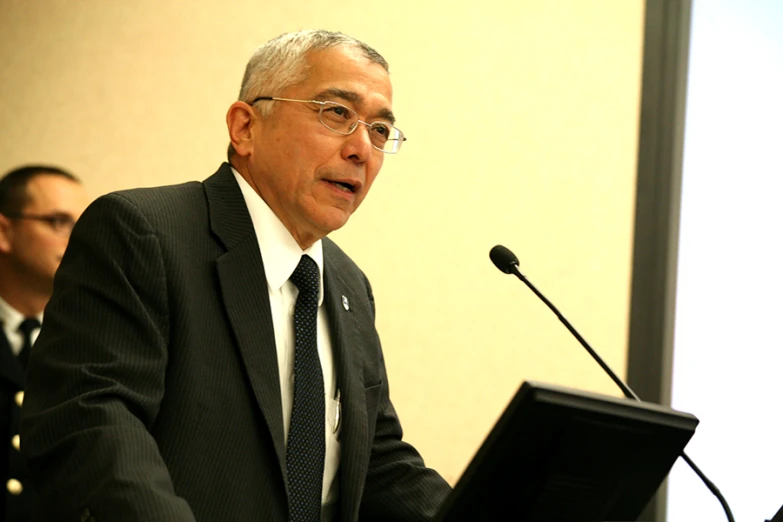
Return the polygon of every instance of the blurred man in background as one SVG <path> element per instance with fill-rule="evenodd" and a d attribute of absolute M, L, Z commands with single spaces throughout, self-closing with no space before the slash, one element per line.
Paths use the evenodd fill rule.
<path fill-rule="evenodd" d="M 54 276 L 66 247 L 73 225 L 88 204 L 88 197 L 82 185 L 73 175 L 57 167 L 32 165 L 13 170 L 0 179 L 0 322 L 2 326 L 0 337 L 0 423 L 4 447 L 0 456 L 0 462 L 5 488 L 3 506 L 6 522 L 28 521 L 36 498 L 20 453 L 19 414 L 24 398 L 24 378 L 29 352 L 38 335 L 44 308 L 52 292 Z"/>

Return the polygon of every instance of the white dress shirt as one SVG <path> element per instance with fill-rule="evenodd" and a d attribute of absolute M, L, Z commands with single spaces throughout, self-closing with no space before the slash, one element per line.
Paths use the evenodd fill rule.
<path fill-rule="evenodd" d="M 232 168 L 249 211 L 258 241 L 267 282 L 273 322 L 281 389 L 284 436 L 287 442 L 293 402 L 294 364 L 295 345 L 293 319 L 295 302 L 299 291 L 289 279 L 304 254 L 309 255 L 318 265 L 320 275 L 317 342 L 323 375 L 325 392 L 325 462 L 322 495 L 322 521 L 329 521 L 333 519 L 339 492 L 336 477 L 340 459 L 339 426 L 339 398 L 334 367 L 333 353 L 325 308 L 323 304 L 323 248 L 320 239 L 304 252 L 276 215 L 240 174 Z"/>
<path fill-rule="evenodd" d="M 2 323 L 4 332 L 12 351 L 14 355 L 18 355 L 23 348 L 24 338 L 23 334 L 19 331 L 19 327 L 26 317 L 8 304 L 4 299 L 0 298 L 0 323 Z M 31 333 L 31 342 L 34 343 L 39 335 L 40 327 Z M 35 316 L 41 323 L 43 317 L 42 313 Z"/>

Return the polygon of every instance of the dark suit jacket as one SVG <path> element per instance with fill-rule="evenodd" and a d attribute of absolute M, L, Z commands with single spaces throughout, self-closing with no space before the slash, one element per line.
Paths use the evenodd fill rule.
<path fill-rule="evenodd" d="M 79 220 L 56 278 L 54 292 L 45 313 L 45 323 L 29 363 L 27 396 L 22 418 L 22 447 L 41 497 L 42 520 L 57 521 L 288 521 L 285 453 L 277 359 L 266 280 L 254 229 L 239 188 L 227 163 L 203 183 L 126 191 L 98 198 Z M 451 489 L 438 474 L 426 467 L 417 452 L 401 440 L 402 430 L 391 402 L 381 346 L 374 325 L 374 303 L 370 285 L 361 270 L 328 238 L 324 242 L 324 288 L 342 403 L 339 521 L 428 521 Z"/>
<path fill-rule="evenodd" d="M 16 401 L 17 393 L 24 390 L 24 371 L 12 350 L 4 333 L 0 330 L 0 433 L 2 433 L 0 460 L 0 468 L 2 475 L 3 495 L 0 504 L 0 514 L 4 514 L 3 522 L 28 522 L 36 501 L 36 496 L 21 455 L 17 449 L 12 445 L 12 438 L 19 433 L 19 422 L 20 408 Z M 18 480 L 22 485 L 22 490 L 20 494 L 12 494 L 8 491 L 7 483 L 10 478 Z"/>

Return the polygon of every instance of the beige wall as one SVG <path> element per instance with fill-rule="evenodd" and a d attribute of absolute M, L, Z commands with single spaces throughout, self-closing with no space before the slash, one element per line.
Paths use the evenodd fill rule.
<path fill-rule="evenodd" d="M 371 1 L 109 0 L 0 0 L 0 171 L 24 162 L 53 162 L 71 169 L 84 178 L 95 195 L 114 189 L 206 178 L 223 160 L 226 143 L 225 111 L 237 94 L 244 64 L 255 46 L 282 32 L 315 26 L 344 31 L 370 43 L 390 60 L 395 91 L 394 110 L 409 140 L 399 156 L 389 157 L 371 195 L 348 226 L 333 235 L 366 271 L 374 286 L 394 400 L 410 441 L 417 445 L 429 463 L 454 482 L 522 380 L 535 379 L 618 395 L 612 384 L 545 306 L 519 282 L 498 272 L 487 259 L 490 247 L 502 242 L 517 252 L 526 273 L 620 374 L 625 367 L 644 0 L 486 0 L 482 2 Z"/>

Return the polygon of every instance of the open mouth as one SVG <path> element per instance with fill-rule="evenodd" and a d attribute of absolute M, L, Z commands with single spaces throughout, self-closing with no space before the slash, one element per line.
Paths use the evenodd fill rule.
<path fill-rule="evenodd" d="M 332 185 L 345 192 L 352 194 L 356 192 L 356 187 L 353 183 L 338 181 L 329 181 Z"/>

